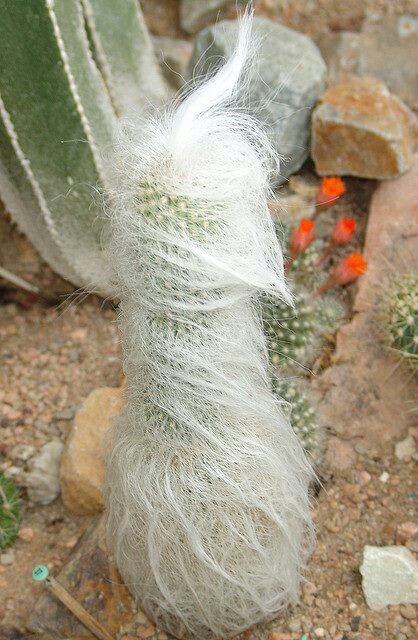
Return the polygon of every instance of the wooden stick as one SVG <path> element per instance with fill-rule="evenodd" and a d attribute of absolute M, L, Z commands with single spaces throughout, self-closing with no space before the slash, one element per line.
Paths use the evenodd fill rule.
<path fill-rule="evenodd" d="M 114 640 L 114 638 L 108 633 L 104 627 L 95 620 L 68 592 L 65 588 L 52 577 L 48 577 L 45 582 L 48 587 L 55 596 L 75 615 L 82 624 L 100 640 Z"/>

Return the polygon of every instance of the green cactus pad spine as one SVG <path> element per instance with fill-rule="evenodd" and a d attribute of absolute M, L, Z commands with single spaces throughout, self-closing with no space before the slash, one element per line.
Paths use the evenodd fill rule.
<path fill-rule="evenodd" d="M 22 518 L 21 506 L 21 502 L 16 489 L 12 481 L 6 477 L 3 473 L 0 473 L 0 550 L 4 550 L 13 543 L 17 536 Z"/>
<path fill-rule="evenodd" d="M 390 347 L 396 351 L 411 366 L 415 372 L 418 372 L 418 276 L 414 275 L 407 275 L 399 277 L 395 280 L 385 301 L 385 318 L 386 330 Z"/>

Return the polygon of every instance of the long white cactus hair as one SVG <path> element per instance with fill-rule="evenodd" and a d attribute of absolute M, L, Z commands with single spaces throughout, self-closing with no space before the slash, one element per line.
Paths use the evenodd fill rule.
<path fill-rule="evenodd" d="M 110 254 L 121 301 L 119 319 L 123 338 L 125 371 L 127 376 L 126 407 L 112 432 L 107 463 L 106 494 L 108 540 L 126 585 L 159 627 L 179 637 L 216 638 L 235 634 L 261 620 L 272 617 L 297 598 L 301 571 L 313 546 L 308 487 L 313 474 L 302 449 L 271 390 L 266 345 L 261 322 L 259 300 L 262 293 L 289 299 L 284 277 L 282 256 L 267 206 L 269 175 L 274 155 L 266 137 L 252 117 L 236 104 L 250 59 L 251 14 L 243 15 L 235 54 L 213 76 L 179 103 L 138 126 L 129 127 L 121 134 L 117 150 L 120 181 L 112 197 Z"/>

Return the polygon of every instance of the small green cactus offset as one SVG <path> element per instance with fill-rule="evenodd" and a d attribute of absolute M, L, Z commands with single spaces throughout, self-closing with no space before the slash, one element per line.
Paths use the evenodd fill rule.
<path fill-rule="evenodd" d="M 18 533 L 22 515 L 21 510 L 21 502 L 16 489 L 12 481 L 6 477 L 3 473 L 0 473 L 0 550 L 4 549 L 14 542 Z"/>
<path fill-rule="evenodd" d="M 418 276 L 412 274 L 398 277 L 393 283 L 385 300 L 385 318 L 386 332 L 389 345 L 393 349 L 413 368 L 415 372 L 418 372 Z"/>
<path fill-rule="evenodd" d="M 282 365 L 289 367 L 311 367 L 324 341 L 325 335 L 335 331 L 339 325 L 344 314 L 343 307 L 331 296 L 317 299 L 309 304 L 305 302 L 307 296 L 303 293 L 295 293 L 294 298 L 294 308 L 280 301 L 267 300 L 263 306 L 263 318 L 265 330 L 267 337 L 271 363 L 275 366 Z"/>
<path fill-rule="evenodd" d="M 295 380 L 285 379 L 273 378 L 273 390 L 276 395 L 288 403 L 288 415 L 293 429 L 300 440 L 306 452 L 312 459 L 316 460 L 319 454 L 322 440 L 322 430 L 319 424 L 316 413 L 308 397 L 307 393 L 301 388 L 301 383 Z"/>
<path fill-rule="evenodd" d="M 286 302 L 268 300 L 264 305 L 263 316 L 265 330 L 268 340 L 268 347 L 272 364 L 276 366 L 285 363 L 300 363 L 306 359 L 306 351 L 309 347 L 313 332 L 315 328 L 313 311 L 312 306 L 304 304 L 304 296 L 296 294 L 294 300 L 295 306 L 293 310 Z"/>

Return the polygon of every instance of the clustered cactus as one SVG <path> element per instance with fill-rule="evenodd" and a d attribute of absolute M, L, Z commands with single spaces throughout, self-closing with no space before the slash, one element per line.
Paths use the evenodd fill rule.
<path fill-rule="evenodd" d="M 3 550 L 13 543 L 16 538 L 19 528 L 22 516 L 21 507 L 21 501 L 13 482 L 0 472 L 0 550 Z"/>
<path fill-rule="evenodd" d="M 309 370 L 327 339 L 328 334 L 333 334 L 338 327 L 344 314 L 344 309 L 337 299 L 329 295 L 315 300 L 310 303 L 306 303 L 307 294 L 296 290 L 294 297 L 294 308 L 284 302 L 268 299 L 263 303 L 263 320 L 271 365 L 278 375 L 273 384 L 274 393 L 288 402 L 290 406 L 290 421 L 306 452 L 314 459 L 318 458 L 322 441 L 321 428 L 314 410 L 310 405 L 309 394 L 301 389 L 297 378 Z M 291 384 L 282 380 L 283 376 L 294 376 Z"/>
<path fill-rule="evenodd" d="M 278 377 L 273 377 L 273 392 L 287 403 L 287 413 L 292 425 L 293 429 L 300 440 L 304 448 L 306 453 L 314 459 L 318 457 L 320 449 L 322 436 L 322 430 L 315 411 L 309 399 L 308 395 L 302 387 L 301 382 L 296 379 L 281 379 Z"/>
<path fill-rule="evenodd" d="M 296 290 L 294 297 L 294 306 L 292 307 L 284 302 L 270 299 L 263 304 L 263 318 L 270 356 L 272 364 L 276 366 L 280 365 L 297 369 L 301 367 L 310 368 L 328 334 L 333 333 L 338 327 L 345 311 L 342 306 L 336 299 L 329 295 L 323 298 L 319 298 L 310 302 L 305 302 L 309 294 Z"/>
<path fill-rule="evenodd" d="M 387 338 L 390 347 L 396 351 L 413 369 L 416 373 L 418 370 L 418 276 L 412 274 L 408 274 L 397 277 L 390 288 L 388 295 L 385 298 L 385 322 Z"/>
<path fill-rule="evenodd" d="M 334 250 L 350 243 L 354 236 L 356 225 L 355 219 L 344 217 L 337 220 L 328 239 L 317 234 L 316 219 L 320 213 L 330 207 L 345 191 L 345 185 L 340 179 L 324 178 L 318 191 L 316 212 L 312 218 L 301 219 L 296 227 L 288 223 L 275 229 L 283 243 L 288 256 L 287 269 L 293 288 L 294 300 L 292 305 L 268 298 L 263 301 L 263 322 L 274 376 L 273 389 L 276 395 L 289 403 L 290 420 L 307 453 L 315 460 L 319 458 L 322 430 L 314 410 L 310 405 L 309 392 L 303 388 L 300 378 L 310 371 L 329 337 L 337 330 L 345 313 L 344 306 L 329 290 L 336 286 L 345 284 L 357 278 L 368 267 L 361 254 L 353 253 L 339 262 L 331 273 L 327 273 L 326 265 Z"/>

